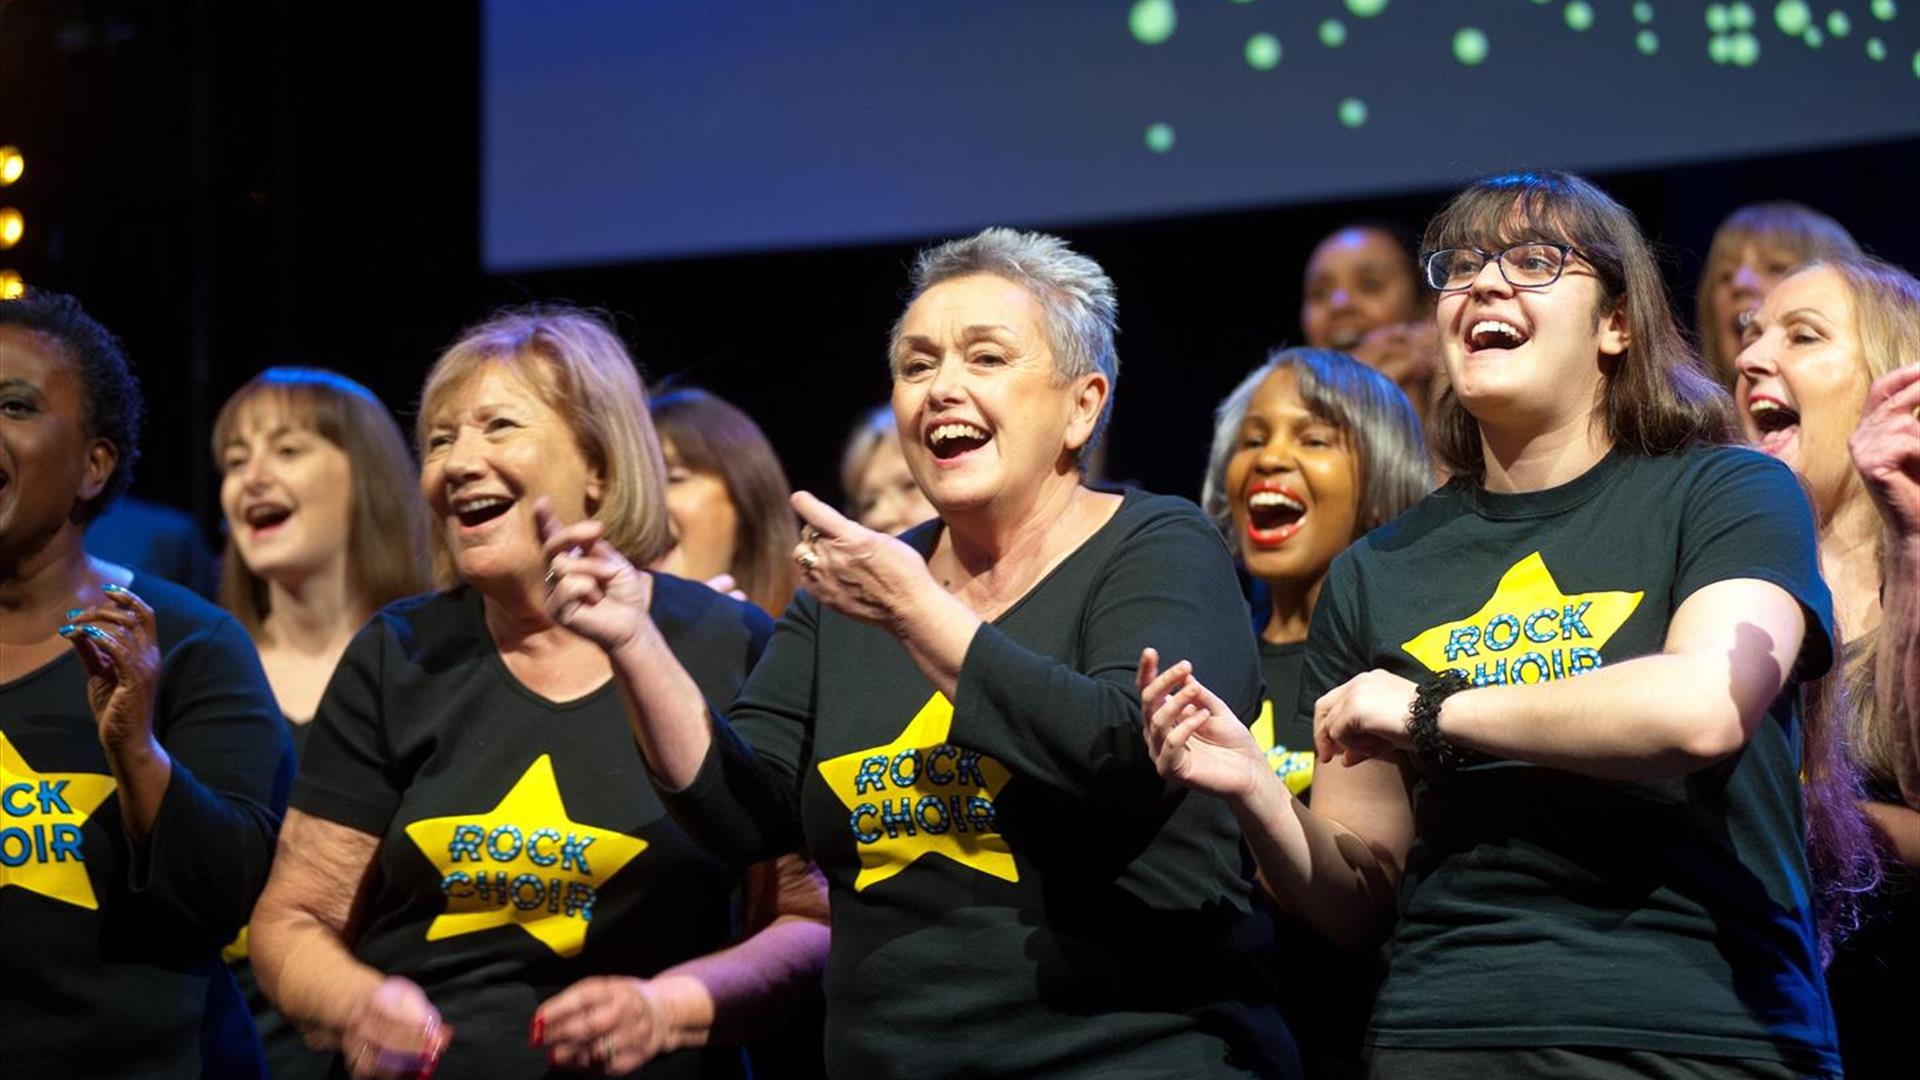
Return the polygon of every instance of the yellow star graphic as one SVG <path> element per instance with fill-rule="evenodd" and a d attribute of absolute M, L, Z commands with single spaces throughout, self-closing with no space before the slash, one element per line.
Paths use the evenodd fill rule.
<path fill-rule="evenodd" d="M 1258 746 L 1266 756 L 1268 765 L 1276 775 L 1280 777 L 1293 795 L 1298 796 L 1311 786 L 1316 755 L 1311 748 L 1300 750 L 1277 745 L 1274 702 L 1270 699 L 1264 701 L 1258 718 L 1250 727 L 1250 731 Z"/>
<path fill-rule="evenodd" d="M 926 854 L 939 854 L 976 870 L 1011 882 L 1020 879 L 1009 847 L 995 825 L 993 801 L 1012 774 L 996 759 L 947 744 L 954 709 L 944 694 L 935 691 L 899 736 L 889 743 L 820 762 L 818 768 L 830 789 L 850 811 L 849 825 L 858 846 L 861 869 L 853 885 L 857 892 L 895 875 Z"/>
<path fill-rule="evenodd" d="M 1476 685 L 1537 682 L 1569 677 L 1602 665 L 1600 650 L 1638 606 L 1645 593 L 1617 591 L 1563 594 L 1537 550 L 1518 562 L 1502 576 L 1489 600 L 1469 618 L 1436 626 L 1403 643 L 1403 648 L 1433 672 L 1457 668 L 1472 677 Z"/>
<path fill-rule="evenodd" d="M 425 935 L 428 942 L 505 925 L 517 926 L 564 958 L 582 950 L 598 889 L 649 845 L 639 838 L 578 823 L 569 818 L 559 793 L 549 754 L 539 756 L 491 811 L 419 820 L 404 829 L 440 873 L 448 910 L 433 921 Z"/>
<path fill-rule="evenodd" d="M 92 911 L 99 906 L 84 864 L 82 825 L 115 789 L 112 775 L 91 773 L 39 773 L 32 768 L 4 735 L 0 732 L 0 888 L 15 886 Z"/>

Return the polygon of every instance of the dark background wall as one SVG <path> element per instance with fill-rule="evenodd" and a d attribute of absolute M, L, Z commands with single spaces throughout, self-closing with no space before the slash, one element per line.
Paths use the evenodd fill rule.
<path fill-rule="evenodd" d="M 488 276 L 480 267 L 480 14 L 476 4 L 162 3 L 0 0 L 0 141 L 27 151 L 28 174 L 0 197 L 28 215 L 28 238 L 4 259 L 34 284 L 74 292 L 128 343 L 154 406 L 136 492 L 216 518 L 207 431 L 223 397 L 264 364 L 299 363 L 336 367 L 369 384 L 408 422 L 421 375 L 455 332 L 499 303 L 562 298 L 608 309 L 650 375 L 688 378 L 735 400 L 763 422 L 797 485 L 831 492 L 839 441 L 858 412 L 886 396 L 882 342 L 900 304 L 907 260 L 919 241 Z M 1359 217 L 1419 225 L 1448 192 L 1426 191 L 1060 230 L 1110 270 L 1121 289 L 1122 363 L 1109 473 L 1189 496 L 1197 488 L 1213 404 L 1271 345 L 1296 339 L 1300 273 L 1308 247 L 1334 225 Z M 1920 266 L 1920 216 L 1912 208 L 1920 141 L 1910 140 L 1597 176 L 1663 246 L 1679 309 L 1690 312 L 1700 259 L 1716 222 L 1735 206 L 1761 198 L 1796 198 L 1835 214 L 1870 248 L 1909 267 Z M 1730 98 L 1728 124 L 1765 124 Z M 1554 122 L 1548 102 L 1508 125 Z"/>

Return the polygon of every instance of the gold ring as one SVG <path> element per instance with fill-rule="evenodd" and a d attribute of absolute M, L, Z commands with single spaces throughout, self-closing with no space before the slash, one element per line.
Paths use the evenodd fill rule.
<path fill-rule="evenodd" d="M 818 561 L 818 557 L 813 551 L 802 551 L 795 559 L 803 570 L 812 570 L 816 565 Z"/>
<path fill-rule="evenodd" d="M 601 1037 L 598 1044 L 599 1057 L 604 1061 L 610 1062 L 615 1054 L 612 1034 L 606 1034 Z"/>

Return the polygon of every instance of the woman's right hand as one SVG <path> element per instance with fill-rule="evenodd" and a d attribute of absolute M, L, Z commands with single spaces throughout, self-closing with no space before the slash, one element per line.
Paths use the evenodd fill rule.
<path fill-rule="evenodd" d="M 1852 459 L 1884 520 L 1899 540 L 1920 540 L 1920 363 L 1913 363 L 1884 375 L 1871 385 L 1860 421 L 1848 443 Z"/>
<path fill-rule="evenodd" d="M 1265 755 L 1232 709 L 1193 676 L 1191 662 L 1182 660 L 1162 673 L 1156 649 L 1143 649 L 1137 673 L 1148 749 L 1162 778 L 1229 799 L 1245 799 L 1253 793 L 1261 781 L 1271 776 Z"/>
<path fill-rule="evenodd" d="M 453 1035 L 419 985 L 399 976 L 388 976 L 356 1003 L 340 1036 L 340 1051 L 354 1080 L 405 1080 L 430 1078 Z"/>
<path fill-rule="evenodd" d="M 637 568 L 604 539 L 604 524 L 590 518 L 564 526 L 558 522 L 544 496 L 535 502 L 535 522 L 548 564 L 547 612 L 558 624 L 614 653 L 634 639 L 648 626 L 653 581 L 651 575 Z"/>

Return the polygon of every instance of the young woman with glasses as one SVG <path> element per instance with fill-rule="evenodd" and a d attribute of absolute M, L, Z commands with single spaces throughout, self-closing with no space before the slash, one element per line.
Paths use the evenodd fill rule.
<path fill-rule="evenodd" d="M 1811 514 L 1790 470 L 1761 454 L 1733 447 L 1729 400 L 1700 370 L 1673 321 L 1661 277 L 1631 215 L 1584 179 L 1555 173 L 1502 176 L 1471 185 L 1427 228 L 1424 263 L 1451 385 L 1434 416 L 1434 439 L 1453 480 L 1334 560 L 1313 615 L 1300 694 L 1320 755 L 1311 810 L 1289 796 L 1230 710 L 1177 663 L 1162 672 L 1149 650 L 1140 669 L 1147 742 L 1164 776 L 1228 800 L 1275 897 L 1332 939 L 1357 946 L 1389 935 L 1389 971 L 1368 1033 L 1370 1076 L 1797 1077 L 1839 1075 L 1805 835 L 1815 838 L 1815 863 L 1865 849 L 1865 834 L 1826 732 L 1805 732 L 1798 686 L 1832 661 L 1831 598 L 1819 574 Z"/>

